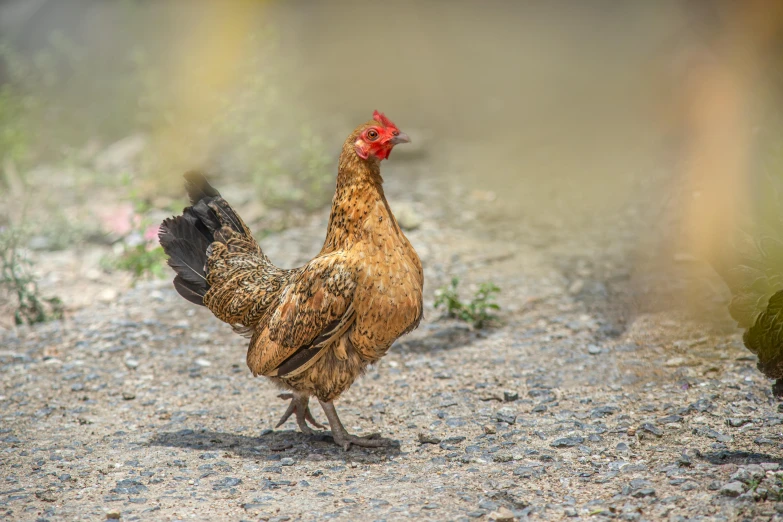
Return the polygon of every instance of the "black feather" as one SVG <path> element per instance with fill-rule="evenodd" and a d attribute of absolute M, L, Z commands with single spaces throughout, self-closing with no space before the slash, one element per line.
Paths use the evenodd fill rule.
<path fill-rule="evenodd" d="M 203 294 L 204 289 L 187 281 L 186 281 L 178 275 L 175 278 L 173 282 L 175 288 L 182 297 L 191 302 L 198 305 L 204 305 L 203 300 L 205 292 Z"/>
<path fill-rule="evenodd" d="M 209 207 L 209 203 L 216 198 L 220 198 L 219 192 L 210 185 L 202 174 L 195 172 L 188 172 L 185 176 L 186 181 L 185 185 L 193 206 L 185 208 L 182 215 L 164 220 L 159 230 L 159 241 L 165 252 L 169 256 L 168 264 L 177 274 L 174 280 L 175 289 L 186 299 L 194 303 L 203 305 L 203 299 L 210 287 L 206 277 L 207 251 L 214 240 L 214 231 L 220 229 L 221 225 L 216 213 Z"/>
<path fill-rule="evenodd" d="M 185 187 L 192 205 L 203 199 L 215 197 L 220 197 L 220 193 L 210 185 L 203 174 L 197 171 L 190 171 L 184 174 L 184 177 L 186 181 Z"/>
<path fill-rule="evenodd" d="M 207 261 L 210 255 L 212 242 L 228 243 L 235 233 L 252 238 L 242 221 L 226 201 L 221 197 L 219 192 L 209 184 L 203 174 L 193 171 L 185 174 L 185 186 L 192 205 L 184 209 L 182 215 L 164 220 L 159 230 L 159 241 L 165 252 L 169 256 L 168 264 L 177 274 L 174 280 L 175 289 L 186 299 L 194 303 L 203 305 L 203 299 L 210 287 L 207 278 Z"/>

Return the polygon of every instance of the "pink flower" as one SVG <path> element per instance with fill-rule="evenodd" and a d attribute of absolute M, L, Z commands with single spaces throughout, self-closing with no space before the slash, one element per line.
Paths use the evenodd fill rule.
<path fill-rule="evenodd" d="M 144 232 L 143 236 L 144 240 L 148 243 L 152 243 L 153 245 L 157 245 L 158 239 L 159 225 L 149 225 Z"/>
<path fill-rule="evenodd" d="M 117 205 L 117 206 L 110 210 L 106 209 L 100 213 L 100 217 L 104 230 L 119 236 L 124 236 L 128 234 L 133 230 L 134 226 L 138 226 L 140 221 L 140 217 L 134 213 L 133 205 L 126 203 Z"/>

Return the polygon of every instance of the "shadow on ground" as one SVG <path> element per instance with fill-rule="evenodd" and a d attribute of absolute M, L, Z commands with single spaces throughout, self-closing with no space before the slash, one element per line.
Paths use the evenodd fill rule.
<path fill-rule="evenodd" d="M 779 456 L 773 456 L 763 453 L 740 451 L 730 451 L 724 450 L 715 452 L 703 453 L 701 458 L 713 464 L 719 465 L 724 464 L 734 464 L 741 465 L 767 463 L 776 463 L 783 466 L 783 457 Z"/>
<path fill-rule="evenodd" d="M 431 330 L 422 337 L 409 338 L 404 337 L 395 344 L 395 349 L 407 353 L 428 353 L 465 347 L 472 344 L 488 334 L 492 330 L 481 331 L 473 330 L 465 324 L 445 319 L 434 323 L 430 326 Z"/>
<path fill-rule="evenodd" d="M 174 432 L 161 432 L 151 439 L 150 446 L 157 446 L 183 448 L 209 452 L 230 452 L 239 457 L 257 460 L 275 461 L 292 450 L 306 449 L 309 455 L 315 454 L 324 455 L 333 454 L 338 456 L 346 453 L 335 444 L 329 432 L 322 432 L 310 437 L 294 430 L 276 431 L 254 437 L 209 430 L 184 429 Z M 400 445 L 398 441 L 386 439 L 388 443 L 387 447 L 370 449 L 352 446 L 350 450 L 351 459 L 366 463 L 381 463 L 384 456 L 392 457 L 400 454 Z"/>

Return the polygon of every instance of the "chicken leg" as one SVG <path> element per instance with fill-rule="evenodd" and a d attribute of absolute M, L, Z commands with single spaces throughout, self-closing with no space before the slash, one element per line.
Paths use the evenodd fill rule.
<path fill-rule="evenodd" d="M 301 432 L 306 435 L 313 435 L 314 431 L 307 424 L 308 420 L 314 426 L 320 429 L 326 428 L 315 420 L 309 408 L 309 396 L 296 393 L 281 393 L 278 397 L 285 400 L 290 399 L 290 404 L 280 420 L 276 426 L 279 427 L 286 422 L 291 415 L 295 414 L 297 423 Z"/>
<path fill-rule="evenodd" d="M 388 441 L 379 437 L 378 433 L 371 434 L 367 436 L 362 437 L 349 434 L 340 421 L 333 403 L 329 402 L 319 401 L 327 417 L 331 430 L 334 441 L 346 451 L 349 449 L 352 444 L 363 447 L 382 447 L 387 445 Z"/>

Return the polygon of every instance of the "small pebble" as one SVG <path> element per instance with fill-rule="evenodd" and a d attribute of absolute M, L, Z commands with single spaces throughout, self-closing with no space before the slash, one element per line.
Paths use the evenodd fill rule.
<path fill-rule="evenodd" d="M 553 441 L 550 446 L 558 448 L 567 447 L 573 447 L 581 444 L 584 442 L 584 438 L 580 436 L 573 437 L 560 438 Z"/>
<path fill-rule="evenodd" d="M 443 440 L 433 435 L 422 432 L 418 432 L 418 442 L 421 444 L 439 444 Z"/>
<path fill-rule="evenodd" d="M 495 511 L 488 514 L 488 518 L 497 522 L 512 522 L 515 520 L 514 515 L 508 508 L 502 506 Z"/>
<path fill-rule="evenodd" d="M 513 425 L 516 420 L 516 414 L 500 411 L 496 412 L 496 419 L 500 422 L 504 422 Z"/>
<path fill-rule="evenodd" d="M 737 497 L 745 492 L 745 487 L 743 483 L 737 481 L 733 481 L 726 484 L 720 488 L 720 494 L 724 496 L 733 497 Z"/>

